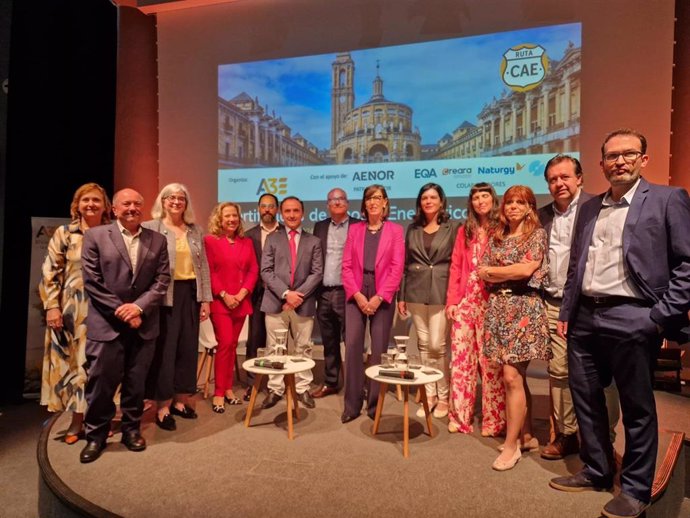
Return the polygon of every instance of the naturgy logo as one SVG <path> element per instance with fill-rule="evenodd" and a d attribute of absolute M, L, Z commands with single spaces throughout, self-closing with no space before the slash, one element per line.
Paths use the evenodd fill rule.
<path fill-rule="evenodd" d="M 282 195 L 287 194 L 287 177 L 281 178 L 262 178 L 256 193 L 257 196 L 267 193 L 275 195 Z"/>
<path fill-rule="evenodd" d="M 525 164 L 516 163 L 514 167 L 510 166 L 504 167 L 477 167 L 477 173 L 481 175 L 489 174 L 500 175 L 513 175 L 517 172 L 521 171 L 525 168 Z"/>

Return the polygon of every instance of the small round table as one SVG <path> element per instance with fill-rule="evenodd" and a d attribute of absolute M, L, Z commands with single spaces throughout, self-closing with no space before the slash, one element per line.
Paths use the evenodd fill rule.
<path fill-rule="evenodd" d="M 403 454 L 405 458 L 409 457 L 409 390 L 411 386 L 417 386 L 420 391 L 421 399 L 425 413 L 427 427 L 430 437 L 433 437 L 432 421 L 426 392 L 425 385 L 429 383 L 434 383 L 440 380 L 444 375 L 436 369 L 425 367 L 419 369 L 409 370 L 415 374 L 415 379 L 405 379 L 378 375 L 380 370 L 400 370 L 393 367 L 383 367 L 380 365 L 375 365 L 367 368 L 365 372 L 366 376 L 372 380 L 380 384 L 380 388 L 379 395 L 372 432 L 375 435 L 378 431 L 385 395 L 389 385 L 394 384 L 402 387 L 403 391 L 404 419 L 404 431 Z"/>
<path fill-rule="evenodd" d="M 257 396 L 263 377 L 267 375 L 280 375 L 284 376 L 285 383 L 287 404 L 288 438 L 293 440 L 293 409 L 295 419 L 299 421 L 298 412 L 298 401 L 296 391 L 295 374 L 315 368 L 315 362 L 311 359 L 292 356 L 269 356 L 268 359 L 285 363 L 285 368 L 280 370 L 276 369 L 254 366 L 255 358 L 245 360 L 241 366 L 244 370 L 255 374 L 255 379 L 244 423 L 246 428 L 250 426 L 251 419 Z"/>

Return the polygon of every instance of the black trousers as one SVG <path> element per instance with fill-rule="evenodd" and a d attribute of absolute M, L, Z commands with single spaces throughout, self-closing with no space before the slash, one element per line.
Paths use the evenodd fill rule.
<path fill-rule="evenodd" d="M 319 293 L 316 317 L 318 321 L 324 348 L 325 380 L 325 385 L 334 389 L 338 386 L 342 362 L 340 344 L 344 334 L 345 326 L 345 293 L 343 287 L 326 288 Z"/>
<path fill-rule="evenodd" d="M 248 335 L 246 345 L 246 359 L 257 358 L 257 349 L 266 346 L 266 341 L 267 337 L 265 323 L 265 313 L 260 311 L 264 291 L 264 287 L 257 285 L 252 295 L 252 299 L 253 313 L 249 317 Z M 254 382 L 254 374 L 247 371 L 247 382 L 248 386 L 252 386 Z"/>
<path fill-rule="evenodd" d="M 149 370 L 146 383 L 146 397 L 158 401 L 166 401 L 173 398 L 174 394 L 192 394 L 196 392 L 196 373 L 199 337 L 199 321 L 200 303 L 196 301 L 197 288 L 194 280 L 181 281 L 176 280 L 173 287 L 173 307 L 160 307 L 160 333 L 156 342 L 154 357 Z"/>
<path fill-rule="evenodd" d="M 653 321 L 649 318 L 650 308 L 643 303 L 632 303 L 608 307 L 599 307 L 581 304 L 575 318 L 569 323 L 568 340 L 569 382 L 573 398 L 582 443 L 580 455 L 585 465 L 585 473 L 592 479 L 604 485 L 611 485 L 616 468 L 609 432 L 608 414 L 603 390 L 614 379 L 619 392 L 626 441 L 620 480 L 622 491 L 645 503 L 650 501 L 657 453 L 658 431 L 653 385 L 653 366 L 662 340 Z"/>
<path fill-rule="evenodd" d="M 139 430 L 143 406 L 145 380 L 154 352 L 154 340 L 143 340 L 134 329 L 123 333 L 114 340 L 109 342 L 87 340 L 86 346 L 87 368 L 88 376 L 85 395 L 88 406 L 85 415 L 85 428 L 87 441 L 94 441 L 105 445 L 110 427 L 110 422 L 115 415 L 116 409 L 113 398 L 119 384 L 122 384 L 120 403 L 122 414 L 121 428 L 123 433 Z"/>

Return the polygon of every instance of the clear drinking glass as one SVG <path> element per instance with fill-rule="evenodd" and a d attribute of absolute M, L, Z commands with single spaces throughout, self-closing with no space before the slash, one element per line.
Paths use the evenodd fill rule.
<path fill-rule="evenodd" d="M 266 357 L 269 355 L 269 348 L 265 347 L 259 347 L 261 348 L 257 348 L 257 358 L 261 358 Z"/>
<path fill-rule="evenodd" d="M 421 364 L 421 358 L 419 354 L 415 353 L 412 353 L 408 355 L 408 364 L 410 369 L 420 369 L 422 365 Z"/>
<path fill-rule="evenodd" d="M 407 343 L 409 339 L 409 336 L 397 335 L 399 336 L 393 336 L 397 347 L 397 355 L 395 361 L 397 367 L 405 369 L 408 367 L 407 347 Z"/>
<path fill-rule="evenodd" d="M 395 366 L 395 355 L 390 353 L 383 353 L 381 356 L 381 366 L 384 368 L 394 368 Z"/>
<path fill-rule="evenodd" d="M 282 357 L 287 355 L 287 338 L 288 330 L 283 328 L 275 330 L 275 353 L 277 357 Z"/>

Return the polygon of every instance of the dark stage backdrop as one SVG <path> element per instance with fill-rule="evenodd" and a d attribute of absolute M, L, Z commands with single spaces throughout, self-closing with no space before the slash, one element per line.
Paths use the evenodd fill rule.
<path fill-rule="evenodd" d="M 10 90 L 7 100 L 7 154 L 0 157 L 6 166 L 0 191 L 4 190 L 3 208 L 5 216 L 2 255 L 2 299 L 0 322 L 3 333 L 0 369 L 0 401 L 15 401 L 21 398 L 23 387 L 27 302 L 32 216 L 68 216 L 72 194 L 78 186 L 88 181 L 96 181 L 112 193 L 113 179 L 117 10 L 108 0 L 24 0 L 16 2 L 2 2 L 1 43 L 4 50 L 8 33 L 11 41 L 9 60 Z M 11 5 L 11 19 L 5 19 Z"/>

